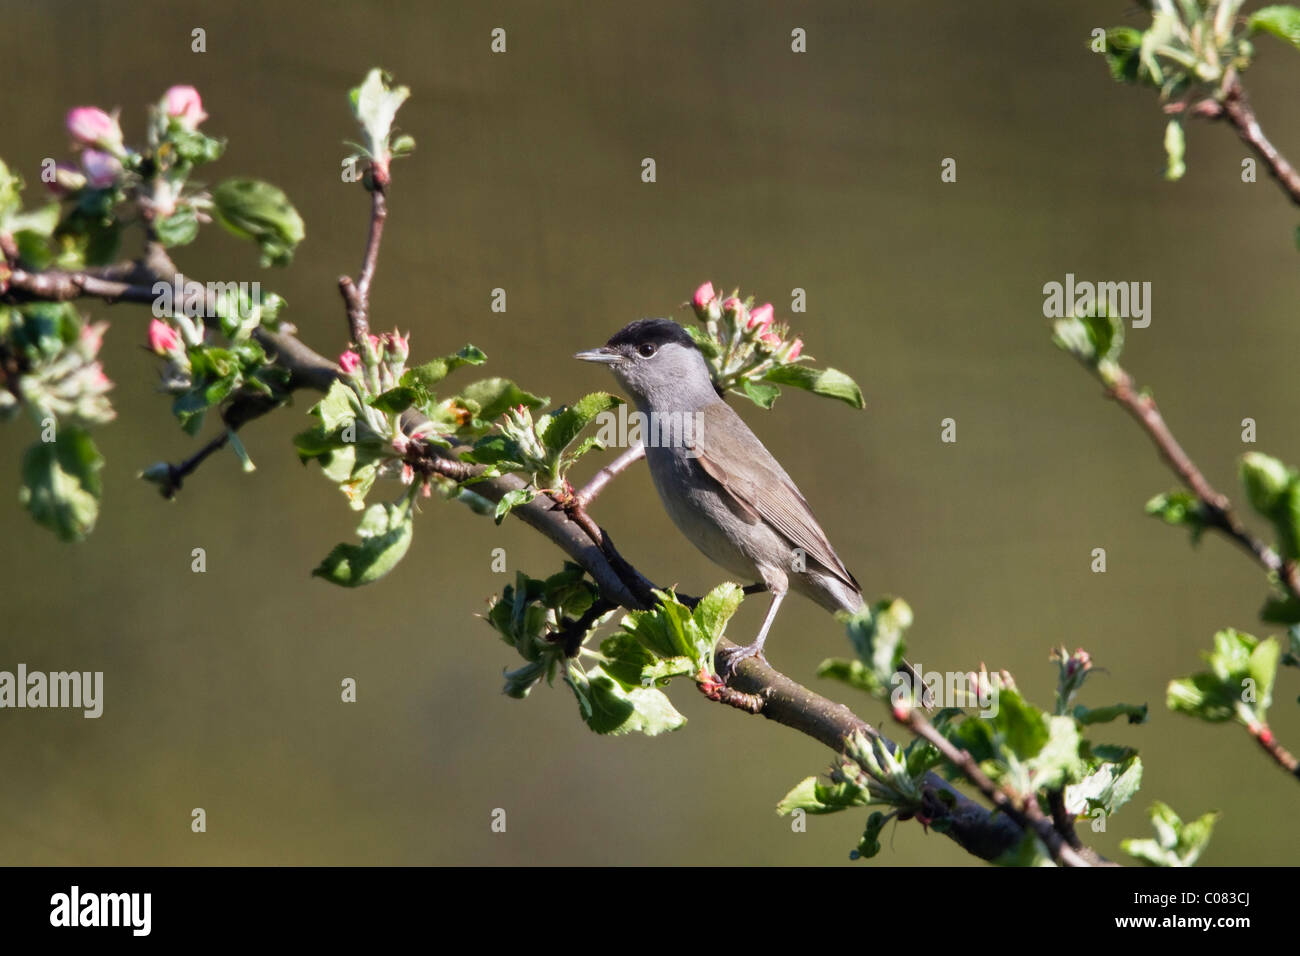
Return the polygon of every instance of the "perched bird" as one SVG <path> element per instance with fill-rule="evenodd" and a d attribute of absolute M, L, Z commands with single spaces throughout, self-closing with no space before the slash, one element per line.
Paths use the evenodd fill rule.
<path fill-rule="evenodd" d="M 706 360 L 682 326 L 665 319 L 642 319 L 625 326 L 601 348 L 577 353 L 576 359 L 606 364 L 649 421 L 692 423 L 671 433 L 665 427 L 645 439 L 646 456 L 655 487 L 671 519 L 687 538 L 711 560 L 740 578 L 761 583 L 773 597 L 757 638 L 726 661 L 728 670 L 749 656 L 760 655 L 775 617 L 789 589 L 804 595 L 831 611 L 858 611 L 864 604 L 861 588 L 836 553 L 793 480 L 715 388 Z M 651 440 L 668 433 L 683 439 L 665 442 Z"/>

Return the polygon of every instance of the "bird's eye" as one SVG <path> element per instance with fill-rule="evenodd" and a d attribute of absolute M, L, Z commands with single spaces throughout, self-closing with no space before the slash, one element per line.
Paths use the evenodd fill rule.
<path fill-rule="evenodd" d="M 638 353 L 645 358 L 650 358 L 656 353 L 657 349 L 655 344 L 646 342 L 638 347 Z"/>

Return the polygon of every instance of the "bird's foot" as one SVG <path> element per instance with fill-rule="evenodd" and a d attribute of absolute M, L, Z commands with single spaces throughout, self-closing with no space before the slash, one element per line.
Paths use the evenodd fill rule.
<path fill-rule="evenodd" d="M 756 642 L 743 647 L 719 651 L 715 657 L 718 667 L 718 672 L 725 684 L 733 676 L 741 662 L 747 659 L 756 657 L 765 664 L 769 663 L 764 656 L 761 642 Z"/>

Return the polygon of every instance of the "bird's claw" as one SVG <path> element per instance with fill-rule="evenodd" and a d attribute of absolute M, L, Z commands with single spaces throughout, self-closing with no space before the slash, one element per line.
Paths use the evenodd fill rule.
<path fill-rule="evenodd" d="M 724 650 L 715 655 L 718 666 L 718 672 L 724 683 L 730 680 L 740 663 L 747 659 L 755 657 L 764 664 L 768 663 L 758 642 L 747 646 L 737 648 L 733 650 Z"/>

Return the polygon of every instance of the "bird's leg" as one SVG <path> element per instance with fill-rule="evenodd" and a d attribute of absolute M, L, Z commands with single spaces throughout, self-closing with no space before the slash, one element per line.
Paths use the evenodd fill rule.
<path fill-rule="evenodd" d="M 762 653 L 763 646 L 777 612 L 786 594 L 786 589 L 773 590 L 773 597 L 764 621 L 755 640 L 750 644 L 728 653 L 721 666 L 722 676 L 727 680 L 741 661 L 756 656 L 767 663 Z"/>

